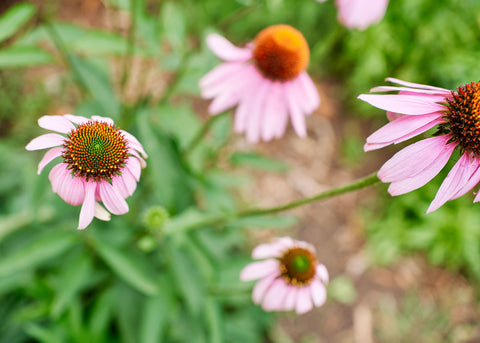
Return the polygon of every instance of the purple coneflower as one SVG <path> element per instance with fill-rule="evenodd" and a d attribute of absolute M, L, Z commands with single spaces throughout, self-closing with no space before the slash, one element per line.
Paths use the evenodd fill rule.
<path fill-rule="evenodd" d="M 364 149 L 368 151 L 404 141 L 435 127 L 437 131 L 432 137 L 423 139 L 406 147 L 397 153 L 381 167 L 378 173 L 380 180 L 391 183 L 389 189 L 390 195 L 400 195 L 416 189 L 424 185 L 439 173 L 446 164 L 457 147 L 461 156 L 446 177 L 429 207 L 427 213 L 437 209 L 449 200 L 456 199 L 473 189 L 480 181 L 480 82 L 463 85 L 455 91 L 388 78 L 387 81 L 399 84 L 401 87 L 386 86 L 373 88 L 371 92 L 380 92 L 399 91 L 399 94 L 362 94 L 358 98 L 386 111 L 391 121 L 368 137 Z M 480 199 L 480 192 L 473 201 L 477 203 Z"/>
<path fill-rule="evenodd" d="M 63 116 L 42 116 L 38 121 L 40 127 L 57 132 L 42 135 L 34 139 L 26 145 L 27 150 L 51 149 L 47 151 L 37 167 L 39 175 L 45 166 L 56 158 L 61 157 L 62 161 L 53 167 L 49 174 L 52 190 L 56 193 L 66 202 L 74 206 L 82 205 L 80 213 L 78 229 L 85 229 L 92 220 L 94 216 L 102 220 L 110 220 L 110 213 L 119 215 L 128 212 L 128 206 L 125 199 L 132 195 L 140 178 L 141 168 L 146 165 L 144 160 L 147 156 L 142 146 L 134 136 L 116 127 L 112 119 L 93 115 L 91 119 L 67 114 Z M 99 204 L 99 200 L 103 203 L 107 210 Z"/>
<path fill-rule="evenodd" d="M 260 140 L 268 141 L 283 136 L 290 117 L 294 129 L 301 138 L 306 136 L 305 115 L 309 115 L 318 107 L 320 100 L 316 88 L 309 75 L 305 71 L 309 63 L 310 54 L 308 45 L 303 35 L 299 31 L 288 25 L 273 25 L 261 31 L 252 43 L 243 48 L 236 47 L 223 37 L 217 34 L 210 34 L 207 38 L 207 44 L 214 53 L 225 62 L 216 67 L 200 80 L 200 84 L 203 98 L 213 99 L 208 110 L 213 116 L 237 105 L 235 116 L 235 132 L 240 133 L 246 132 L 247 141 L 256 142 Z"/>
<path fill-rule="evenodd" d="M 329 279 L 326 267 L 318 263 L 313 246 L 305 242 L 294 240 L 289 237 L 282 237 L 269 244 L 259 244 L 252 252 L 252 257 L 256 259 L 263 259 L 265 260 L 251 263 L 242 270 L 240 277 L 242 281 L 259 280 L 254 287 L 252 296 L 255 303 L 260 304 L 265 311 L 286 311 L 295 310 L 299 315 L 311 310 L 314 306 L 319 307 L 326 301 L 326 285 Z"/>

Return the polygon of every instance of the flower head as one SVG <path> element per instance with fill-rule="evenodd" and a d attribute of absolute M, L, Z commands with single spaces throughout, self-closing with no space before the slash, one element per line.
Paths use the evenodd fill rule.
<path fill-rule="evenodd" d="M 75 206 L 82 204 L 80 214 L 78 229 L 83 229 L 87 227 L 94 216 L 102 220 L 110 220 L 110 212 L 118 215 L 128 212 L 128 206 L 125 199 L 132 195 L 140 178 L 141 168 L 146 165 L 144 160 L 147 156 L 142 146 L 134 136 L 116 127 L 112 119 L 93 115 L 91 119 L 67 114 L 63 116 L 42 116 L 38 121 L 40 127 L 57 132 L 42 135 L 34 139 L 26 146 L 26 150 L 36 150 L 50 148 L 45 154 L 38 167 L 39 175 L 45 166 L 56 158 L 61 157 L 62 161 L 54 166 L 49 174 L 52 190 L 68 203 Z M 107 210 L 100 205 L 100 201 L 104 204 Z"/>
<path fill-rule="evenodd" d="M 255 303 L 260 304 L 265 311 L 285 311 L 294 310 L 299 314 L 310 311 L 314 306 L 319 307 L 326 301 L 326 286 L 329 278 L 328 273 L 324 265 L 318 263 L 313 246 L 305 242 L 293 240 L 289 237 L 278 238 L 272 243 L 259 245 L 252 251 L 252 258 L 265 260 L 248 264 L 242 271 L 240 277 L 244 281 L 259 280 L 254 287 L 252 296 Z"/>
<path fill-rule="evenodd" d="M 283 136 L 290 117 L 294 129 L 298 135 L 302 137 L 306 136 L 305 115 L 309 115 L 318 107 L 320 100 L 315 86 L 305 70 L 308 66 L 310 53 L 308 45 L 303 35 L 299 31 L 288 25 L 273 25 L 261 31 L 256 37 L 254 41 L 243 48 L 236 47 L 224 38 L 216 34 L 210 34 L 207 38 L 207 43 L 210 48 L 217 56 L 225 61 L 199 80 L 203 98 L 213 99 L 208 111 L 213 115 L 217 114 L 237 105 L 235 116 L 235 131 L 239 133 L 245 132 L 248 141 L 255 142 L 262 140 L 266 141 Z"/>
<path fill-rule="evenodd" d="M 455 91 L 388 78 L 387 80 L 402 85 L 398 87 L 387 86 L 374 88 L 372 92 L 400 91 L 398 94 L 362 94 L 358 98 L 387 111 L 392 121 L 369 136 L 364 147 L 366 151 L 405 141 L 432 128 L 437 128 L 437 132 L 430 137 L 409 145 L 396 154 L 382 166 L 377 175 L 384 182 L 390 182 L 389 193 L 393 195 L 403 194 L 423 186 L 439 173 L 447 163 L 456 148 L 461 156 L 448 174 L 439 189 L 427 212 L 435 211 L 446 202 L 464 195 L 478 185 L 480 178 L 480 83 L 472 83 L 461 86 Z M 480 195 L 476 195 L 474 202 L 480 201 Z"/>

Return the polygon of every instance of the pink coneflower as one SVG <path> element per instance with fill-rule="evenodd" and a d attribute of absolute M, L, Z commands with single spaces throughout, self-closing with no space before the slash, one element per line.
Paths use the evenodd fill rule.
<path fill-rule="evenodd" d="M 119 215 L 128 212 L 128 206 L 125 199 L 132 195 L 140 178 L 141 168 L 146 165 L 144 160 L 147 156 L 142 146 L 134 136 L 116 127 L 112 119 L 93 115 L 91 119 L 67 114 L 63 116 L 42 116 L 38 121 L 40 127 L 57 132 L 42 135 L 34 139 L 26 146 L 26 150 L 36 150 L 50 148 L 45 154 L 38 166 L 39 175 L 45 166 L 57 157 L 61 157 L 62 161 L 53 167 L 48 175 L 53 189 L 65 202 L 75 206 L 82 204 L 80 213 L 78 229 L 85 229 L 92 220 L 94 216 L 102 220 L 110 220 L 110 214 L 99 204 L 100 200 L 111 213 Z"/>
<path fill-rule="evenodd" d="M 363 94 L 358 98 L 389 112 L 392 121 L 369 136 L 365 147 L 366 151 L 379 148 L 404 141 L 435 127 L 437 131 L 432 137 L 421 140 L 404 148 L 384 164 L 378 172 L 378 177 L 384 182 L 390 182 L 389 193 L 394 196 L 407 193 L 424 185 L 439 173 L 449 160 L 454 150 L 458 148 L 460 157 L 443 182 L 428 209 L 427 213 L 437 209 L 449 200 L 456 199 L 473 189 L 480 181 L 480 82 L 463 85 L 454 91 L 436 87 L 412 83 L 390 78 L 386 81 L 397 83 L 403 87 L 388 86 L 373 88 L 372 92 L 400 91 L 400 94 L 385 94 L 381 95 Z M 480 199 L 480 192 L 473 201 L 477 203 Z"/>
<path fill-rule="evenodd" d="M 286 311 L 295 310 L 299 315 L 311 310 L 314 306 L 319 307 L 326 301 L 326 286 L 329 278 L 327 270 L 324 265 L 318 263 L 313 246 L 305 242 L 293 240 L 290 236 L 276 239 L 272 244 L 261 244 L 252 251 L 252 258 L 265 260 L 251 263 L 242 270 L 240 277 L 242 281 L 259 280 L 254 287 L 252 296 L 255 303 L 260 304 L 265 311 Z"/>
<path fill-rule="evenodd" d="M 262 30 L 256 37 L 253 43 L 241 48 L 235 46 L 218 34 L 210 34 L 207 38 L 207 44 L 214 53 L 225 62 L 215 68 L 200 80 L 200 85 L 203 97 L 214 99 L 209 107 L 209 111 L 213 116 L 238 105 L 235 115 L 235 132 L 240 133 L 246 132 L 247 141 L 254 142 L 261 140 L 268 141 L 275 137 L 279 138 L 284 134 L 289 116 L 296 133 L 301 137 L 306 136 L 305 116 L 313 112 L 318 106 L 320 101 L 316 88 L 311 79 L 305 71 L 309 63 L 309 47 L 303 36 L 299 31 L 288 25 L 275 25 Z"/>
<path fill-rule="evenodd" d="M 388 0 L 336 0 L 335 3 L 338 9 L 338 20 L 346 27 L 350 29 L 358 29 L 363 30 L 372 24 L 379 22 L 384 17 L 388 3 Z M 323 3 L 326 0 L 316 0 Z"/>

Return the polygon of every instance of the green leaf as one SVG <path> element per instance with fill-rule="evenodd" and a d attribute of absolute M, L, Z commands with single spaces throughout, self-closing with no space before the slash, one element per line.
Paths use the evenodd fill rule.
<path fill-rule="evenodd" d="M 145 301 L 141 319 L 140 336 L 139 343 L 155 343 L 164 341 L 163 337 L 168 321 L 170 317 L 171 303 L 165 291 L 168 286 L 164 283 L 162 291 L 158 296 L 145 298 Z"/>
<path fill-rule="evenodd" d="M 251 167 L 257 169 L 278 172 L 284 172 L 288 171 L 288 166 L 284 163 L 257 153 L 243 152 L 235 152 L 230 159 L 230 163 L 235 167 Z"/>
<path fill-rule="evenodd" d="M 91 30 L 70 45 L 75 51 L 83 53 L 87 55 L 122 55 L 125 53 L 127 46 L 127 42 L 125 38 L 116 33 L 100 30 Z"/>
<path fill-rule="evenodd" d="M 0 50 L 0 68 L 28 67 L 52 63 L 53 61 L 52 55 L 42 49 L 38 47 L 30 46 L 12 46 Z"/>
<path fill-rule="evenodd" d="M 214 298 L 210 297 L 206 300 L 205 308 L 206 320 L 210 332 L 210 336 L 209 343 L 220 343 L 224 342 L 222 329 L 223 325 L 222 316 L 220 308 L 220 304 Z"/>
<path fill-rule="evenodd" d="M 112 270 L 118 276 L 127 283 L 142 293 L 150 296 L 157 295 L 159 291 L 157 280 L 153 277 L 154 273 L 149 271 L 149 269 L 147 265 L 141 263 L 139 259 L 130 251 L 126 249 L 120 249 L 117 247 L 96 239 L 94 246 L 99 255 Z"/>
<path fill-rule="evenodd" d="M 59 232 L 50 232 L 41 236 L 34 241 L 16 251 L 11 255 L 6 256 L 0 260 L 0 278 L 8 277 L 11 274 L 18 273 L 27 269 L 36 267 L 51 259 L 60 255 L 72 247 L 75 242 L 72 235 Z"/>
<path fill-rule="evenodd" d="M 33 16 L 36 10 L 35 6 L 29 3 L 20 3 L 10 8 L 4 15 L 0 17 L 0 42 L 1 42 L 12 36 L 14 34 Z"/>
<path fill-rule="evenodd" d="M 172 46 L 174 50 L 179 50 L 184 49 L 185 45 L 186 22 L 186 18 L 184 17 L 184 13 L 180 5 L 174 2 L 169 1 L 164 3 L 162 9 L 162 21 L 164 25 L 164 33 L 167 40 Z"/>
<path fill-rule="evenodd" d="M 31 322 L 25 325 L 25 330 L 27 334 L 36 339 L 36 342 L 43 343 L 62 343 L 63 339 L 56 333 L 50 329 Z"/>
<path fill-rule="evenodd" d="M 187 231 L 192 227 L 199 225 L 204 222 L 208 221 L 215 218 L 217 216 L 199 211 L 195 208 L 191 208 L 172 218 L 164 224 L 163 230 L 165 234 L 172 234 L 179 233 Z"/>

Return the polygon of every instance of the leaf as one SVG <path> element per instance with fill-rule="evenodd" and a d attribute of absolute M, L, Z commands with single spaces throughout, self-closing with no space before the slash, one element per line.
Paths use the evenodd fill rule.
<path fill-rule="evenodd" d="M 0 260 L 0 278 L 4 278 L 11 274 L 18 273 L 27 269 L 36 267 L 51 259 L 60 255 L 73 246 L 75 242 L 72 235 L 58 232 L 51 233 L 50 232 L 41 236 L 34 241 L 19 249 L 12 254 L 5 257 Z"/>
<path fill-rule="evenodd" d="M 251 167 L 257 169 L 269 171 L 282 172 L 288 171 L 288 166 L 284 163 L 257 153 L 243 152 L 235 152 L 230 158 L 230 163 L 235 167 Z"/>
<path fill-rule="evenodd" d="M 179 50 L 184 49 L 185 45 L 186 21 L 182 8 L 176 3 L 169 1 L 164 3 L 162 9 L 162 21 L 164 25 L 164 34 L 167 40 L 172 46 L 174 50 Z"/>
<path fill-rule="evenodd" d="M 222 328 L 222 316 L 220 308 L 220 304 L 214 298 L 210 297 L 206 300 L 205 309 L 206 321 L 210 332 L 210 336 L 209 343 L 220 343 L 224 342 Z"/>
<path fill-rule="evenodd" d="M 139 259 L 126 249 L 120 249 L 117 247 L 96 239 L 94 246 L 97 252 L 107 265 L 111 268 L 114 273 L 131 286 L 146 295 L 153 296 L 159 293 L 158 281 L 153 277 L 154 273 L 150 273 L 147 265 L 141 264 Z"/>
<path fill-rule="evenodd" d="M 11 46 L 13 47 L 4 48 L 0 50 L 0 68 L 28 67 L 46 64 L 53 62 L 53 58 L 49 53 L 42 49 L 38 47 L 30 46 Z"/>
<path fill-rule="evenodd" d="M 27 21 L 31 19 L 34 14 L 36 10 L 35 6 L 29 3 L 20 3 L 14 6 L 13 6 L 5 13 L 0 17 L 0 43 L 10 37 L 18 31 Z"/>
<path fill-rule="evenodd" d="M 71 44 L 73 50 L 89 55 L 122 55 L 125 53 L 127 46 L 127 42 L 125 38 L 116 33 L 100 30 L 91 30 L 86 32 L 86 34 L 82 36 L 77 40 Z"/>
<path fill-rule="evenodd" d="M 195 208 L 190 208 L 166 222 L 163 228 L 163 232 L 166 234 L 172 234 L 184 232 L 189 230 L 189 228 L 199 225 L 204 222 L 209 221 L 215 218 L 217 216 L 199 211 Z"/>
<path fill-rule="evenodd" d="M 162 291 L 158 296 L 146 298 L 141 318 L 140 336 L 139 343 L 151 343 L 162 342 L 167 323 L 170 317 L 171 307 L 171 302 L 169 298 L 170 293 L 167 289 L 168 285 L 164 281 Z"/>

